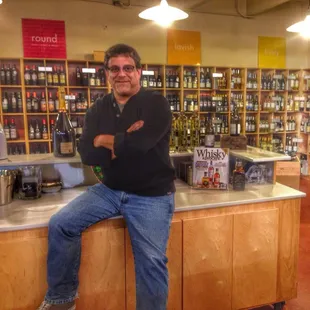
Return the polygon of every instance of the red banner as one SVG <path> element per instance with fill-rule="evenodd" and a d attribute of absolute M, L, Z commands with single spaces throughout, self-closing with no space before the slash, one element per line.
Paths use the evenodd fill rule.
<path fill-rule="evenodd" d="M 25 58 L 45 58 L 66 59 L 66 46 L 65 25 L 64 21 L 51 20 L 31 19 L 22 19 L 23 46 Z"/>

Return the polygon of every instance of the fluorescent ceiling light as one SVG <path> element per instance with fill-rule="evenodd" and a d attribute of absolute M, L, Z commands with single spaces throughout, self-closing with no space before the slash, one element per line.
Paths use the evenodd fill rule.
<path fill-rule="evenodd" d="M 174 21 L 179 20 L 185 19 L 189 16 L 188 15 L 187 13 L 177 8 L 168 5 L 167 1 L 165 0 L 161 0 L 160 5 L 152 7 L 143 11 L 139 15 L 140 18 L 154 21 L 158 24 L 164 27 L 169 27 Z"/>
<path fill-rule="evenodd" d="M 298 33 L 305 38 L 310 38 L 310 13 L 308 14 L 304 20 L 296 23 L 292 25 L 286 29 L 289 32 L 293 32 Z M 309 3 L 308 12 L 310 8 L 310 0 L 309 0 Z"/>

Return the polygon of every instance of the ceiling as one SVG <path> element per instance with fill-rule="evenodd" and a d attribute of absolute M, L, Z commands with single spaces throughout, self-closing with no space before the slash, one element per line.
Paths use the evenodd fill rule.
<path fill-rule="evenodd" d="M 237 6 L 240 14 L 242 15 L 257 15 L 262 14 L 271 10 L 276 10 L 287 4 L 298 3 L 304 4 L 306 8 L 310 0 L 168 0 L 169 5 L 175 6 L 188 12 L 195 12 L 216 14 L 223 15 L 238 15 Z M 148 8 L 159 4 L 161 0 L 84 0 L 82 1 L 99 2 L 107 4 L 112 4 L 115 2 L 122 6 L 126 7 L 129 4 L 134 7 Z"/>

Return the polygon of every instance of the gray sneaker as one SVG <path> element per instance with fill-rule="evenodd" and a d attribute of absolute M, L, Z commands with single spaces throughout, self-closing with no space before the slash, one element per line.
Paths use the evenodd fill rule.
<path fill-rule="evenodd" d="M 53 305 L 51 304 L 49 304 L 45 301 L 43 301 L 39 308 L 36 310 L 75 310 L 76 308 L 75 301 L 69 303 Z"/>

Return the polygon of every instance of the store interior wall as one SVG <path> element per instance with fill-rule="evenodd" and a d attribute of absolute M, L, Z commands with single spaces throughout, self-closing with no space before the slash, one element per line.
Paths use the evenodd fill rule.
<path fill-rule="evenodd" d="M 67 59 L 84 59 L 91 56 L 94 50 L 104 50 L 113 44 L 120 42 L 128 43 L 136 47 L 141 54 L 143 62 L 165 64 L 167 59 L 167 53 L 166 30 L 150 22 L 139 19 L 137 14 L 144 9 L 140 7 L 132 7 L 124 9 L 96 2 L 89 2 L 78 0 L 5 0 L 0 7 L 0 57 L 23 57 L 22 41 L 21 18 L 35 18 L 65 20 L 66 24 L 67 52 Z M 310 67 L 309 45 L 308 41 L 294 34 L 287 33 L 285 29 L 294 22 L 304 19 L 306 12 L 306 6 L 298 2 L 290 2 L 276 9 L 250 19 L 247 19 L 237 16 L 234 6 L 234 0 L 218 0 L 217 5 L 222 1 L 222 5 L 229 3 L 220 11 L 227 15 L 196 13 L 190 13 L 190 17 L 183 21 L 176 22 L 173 27 L 177 29 L 200 31 L 202 43 L 202 64 L 213 66 L 230 66 L 257 67 L 258 54 L 257 49 L 258 36 L 274 36 L 287 37 L 287 68 L 306 68 Z M 213 12 L 219 12 L 219 7 Z M 212 12 L 212 7 L 207 10 Z"/>

